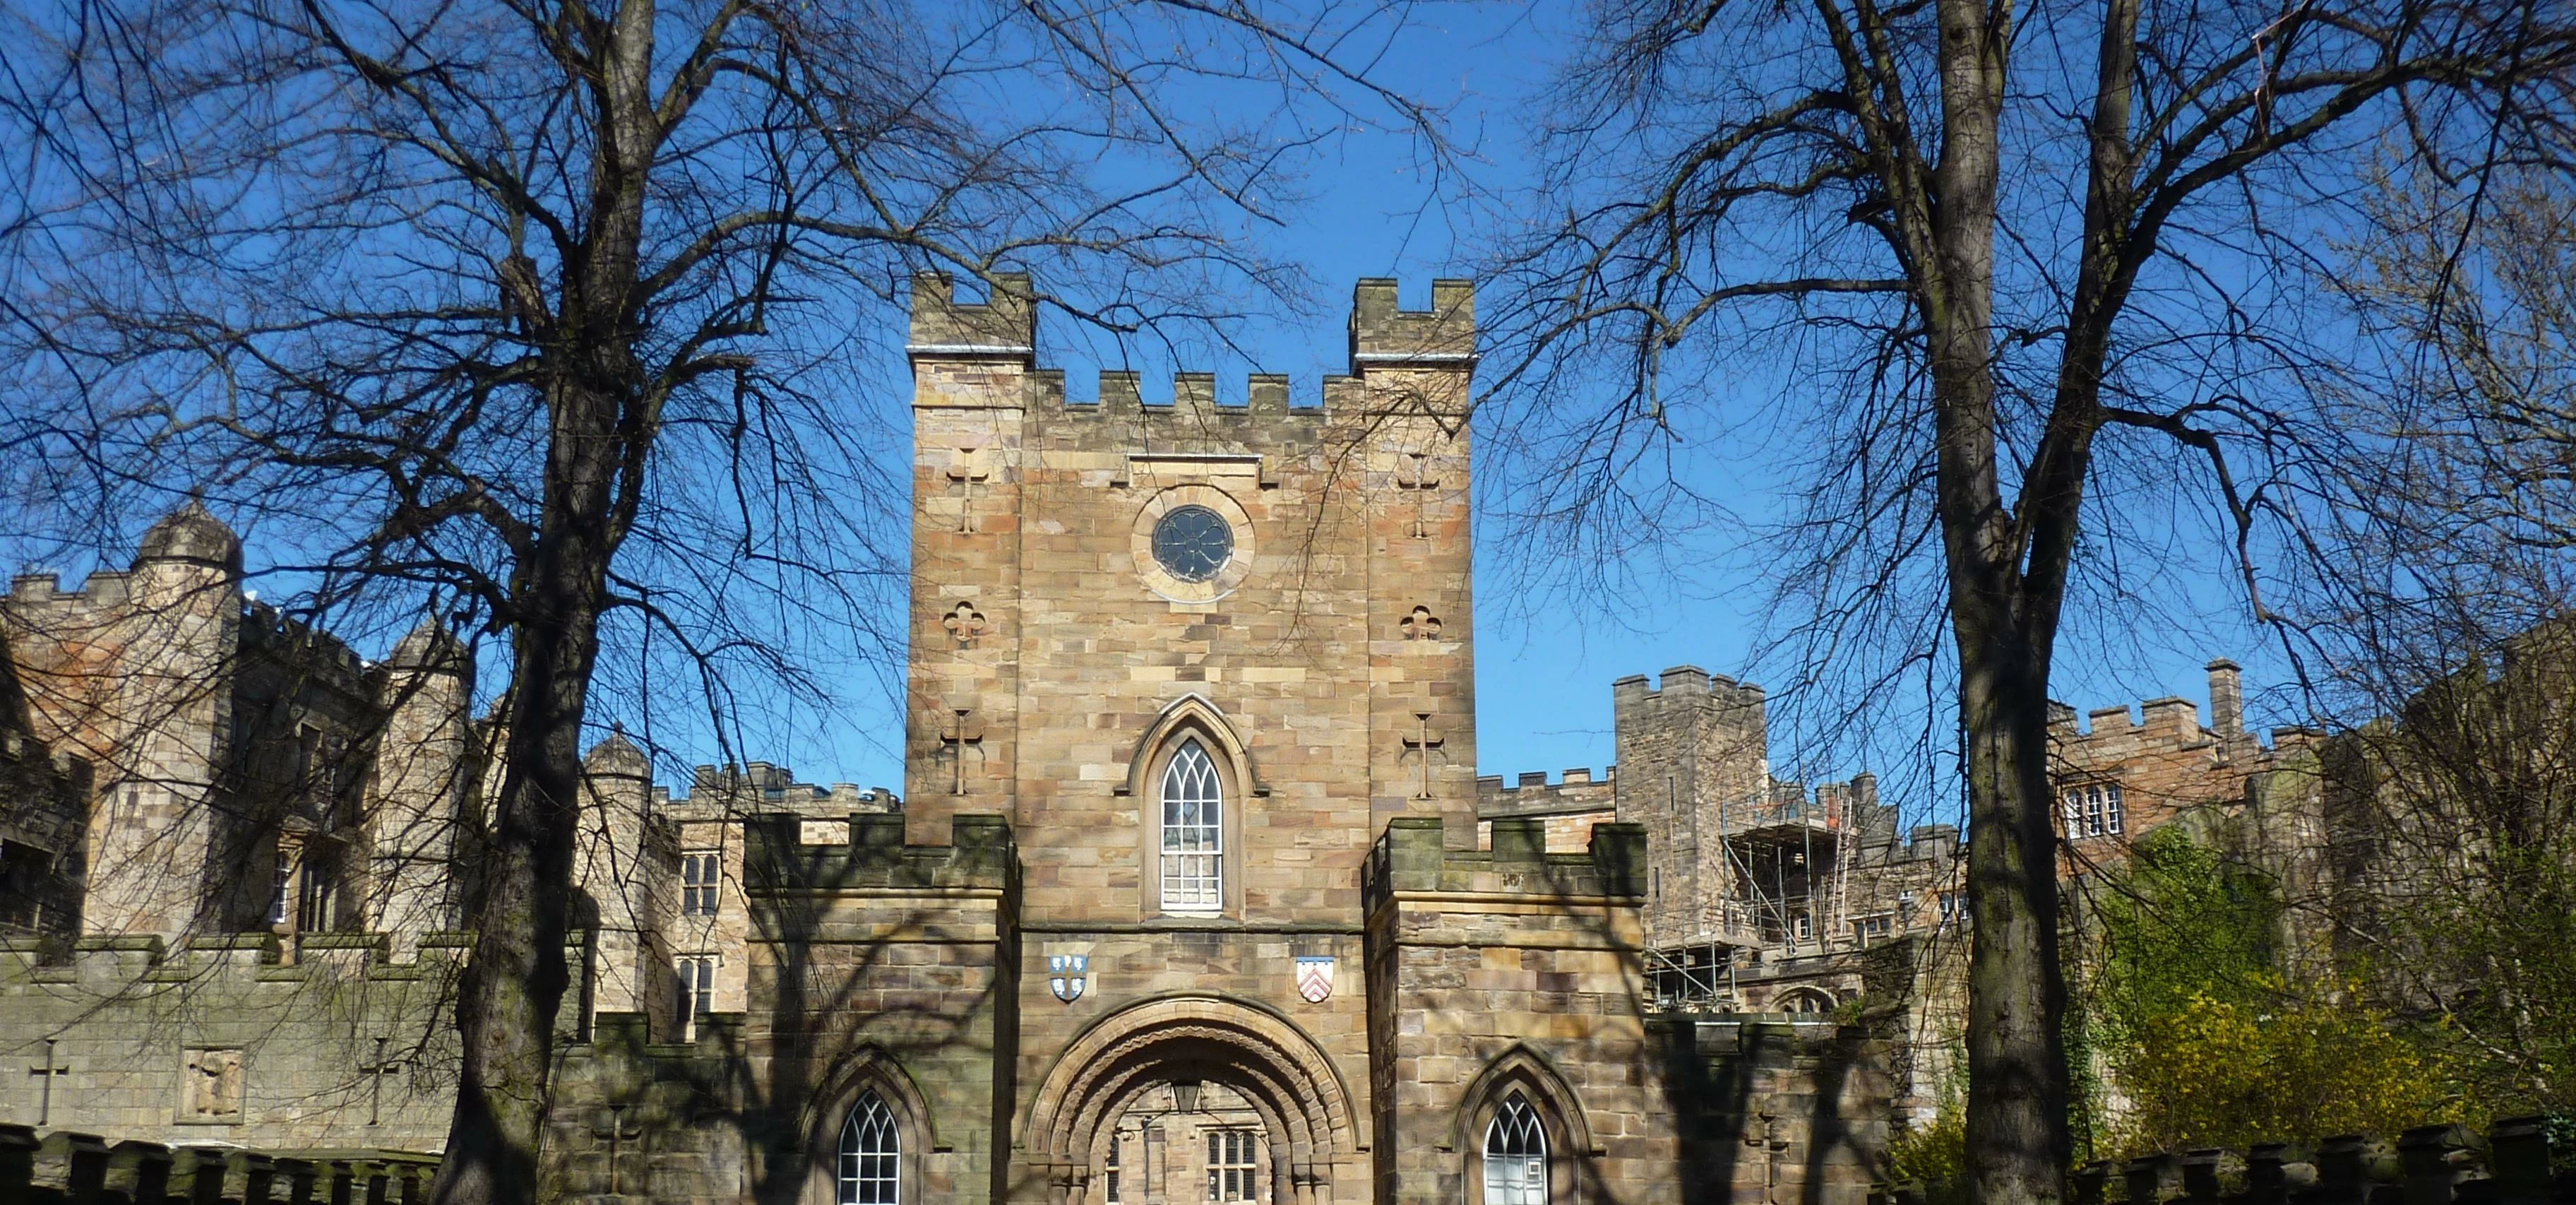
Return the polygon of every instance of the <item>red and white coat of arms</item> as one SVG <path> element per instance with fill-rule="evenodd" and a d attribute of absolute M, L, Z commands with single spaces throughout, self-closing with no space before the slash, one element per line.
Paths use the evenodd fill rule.
<path fill-rule="evenodd" d="M 1318 957 L 1300 956 L 1295 959 L 1297 988 L 1300 996 L 1309 1003 L 1320 1004 L 1330 997 L 1333 989 L 1337 959 L 1330 957 Z"/>

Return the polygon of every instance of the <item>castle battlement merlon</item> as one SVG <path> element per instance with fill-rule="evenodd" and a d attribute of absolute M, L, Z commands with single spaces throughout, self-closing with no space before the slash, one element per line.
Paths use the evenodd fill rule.
<path fill-rule="evenodd" d="M 2070 747 L 2105 739 L 2119 739 L 2154 747 L 2187 748 L 2251 739 L 2243 724 L 2241 668 L 2231 660 L 2217 657 L 2205 665 L 2211 713 L 2204 727 L 2197 703 L 2178 696 L 2161 696 L 2133 705 L 2127 703 L 2088 709 L 2079 725 L 2076 708 L 2053 699 L 2048 702 L 2048 720 L 2052 738 Z"/>
<path fill-rule="evenodd" d="M 792 810 L 805 818 L 839 820 L 852 812 L 892 813 L 901 811 L 901 799 L 891 790 L 882 786 L 864 788 L 852 783 L 817 784 L 799 781 L 789 768 L 757 760 L 741 766 L 695 765 L 686 794 L 674 794 L 668 786 L 651 787 L 649 810 L 675 820 L 691 823 L 727 820 L 746 813 Z"/>
<path fill-rule="evenodd" d="M 1477 780 L 1477 812 L 1484 817 L 1562 813 L 1609 812 L 1615 805 L 1616 767 L 1611 765 L 1596 776 L 1588 766 L 1564 769 L 1560 782 L 1551 784 L 1545 771 L 1523 772 L 1510 784 L 1500 775 L 1480 776 Z"/>
<path fill-rule="evenodd" d="M 1432 281 L 1432 304 L 1428 311 L 1407 311 L 1398 306 L 1398 282 L 1392 278 L 1364 278 L 1356 283 L 1350 323 L 1350 359 L 1355 374 L 1367 367 L 1472 367 L 1476 359 L 1473 281 L 1445 278 Z"/>
<path fill-rule="evenodd" d="M 329 670 L 334 685 L 353 692 L 363 690 L 369 667 L 355 651 L 333 635 L 285 615 L 265 603 L 252 601 L 244 603 L 240 630 L 243 653 L 267 653 L 307 671 Z"/>
<path fill-rule="evenodd" d="M 64 589 L 55 570 L 33 566 L 13 576 L 9 601 L 22 623 L 43 623 L 41 616 L 75 616 L 98 609 L 119 607 L 130 601 L 132 585 L 130 572 L 119 570 L 97 570 L 87 574 L 77 588 Z"/>
<path fill-rule="evenodd" d="M 1444 843 L 1444 822 L 1436 815 L 1392 818 L 1374 848 L 1365 874 L 1364 891 L 1372 911 L 1387 900 L 1406 893 L 1479 894 L 1528 897 L 1590 899 L 1639 897 L 1645 894 L 1646 832 L 1642 824 L 1604 823 L 1593 826 L 1589 849 L 1578 853 L 1548 853 L 1545 821 L 1537 817 L 1507 817 L 1491 820 L 1491 848 L 1482 850 L 1449 849 Z"/>
<path fill-rule="evenodd" d="M 1722 674 L 1713 675 L 1697 666 L 1681 665 L 1664 669 L 1658 681 L 1641 674 L 1624 676 L 1613 683 L 1614 714 L 1642 713 L 1675 707 L 1760 708 L 1767 698 L 1764 688 L 1756 683 L 1739 681 Z"/>
<path fill-rule="evenodd" d="M 1002 891 L 1011 887 L 1018 859 L 1013 836 L 1004 818 L 988 813 L 957 813 L 950 817 L 951 839 L 947 845 L 909 844 L 904 841 L 905 817 L 898 813 L 850 813 L 846 842 L 807 844 L 805 822 L 812 817 L 793 812 L 761 814 L 744 819 L 744 864 L 748 890 L 754 898 L 856 888 L 964 889 Z"/>
<path fill-rule="evenodd" d="M 1026 273 L 992 273 L 987 300 L 976 304 L 953 301 L 953 282 L 945 272 L 916 273 L 911 284 L 909 336 L 905 350 L 910 357 L 1010 357 L 1026 363 L 1035 356 L 1035 296 Z"/>
<path fill-rule="evenodd" d="M 1167 400 L 1148 399 L 1142 388 L 1141 374 L 1127 369 L 1098 370 L 1093 402 L 1070 400 L 1066 391 L 1067 370 L 1057 368 L 1032 369 L 1025 377 L 1025 404 L 1032 410 L 1089 418 L 1113 417 L 1187 420 L 1191 422 L 1234 422 L 1262 418 L 1322 419 L 1330 410 L 1323 397 L 1314 405 L 1293 405 L 1288 376 L 1270 373 L 1248 373 L 1243 379 L 1243 404 L 1221 401 L 1215 372 L 1187 371 L 1175 373 Z M 1216 434 L 1236 434 L 1227 426 L 1218 426 Z"/>

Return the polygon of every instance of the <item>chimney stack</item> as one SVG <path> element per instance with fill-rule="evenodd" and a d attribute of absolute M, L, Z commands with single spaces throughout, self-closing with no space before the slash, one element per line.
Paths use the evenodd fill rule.
<path fill-rule="evenodd" d="M 2214 732 L 2222 738 L 2232 738 L 2242 735 L 2242 716 L 2240 667 L 2229 659 L 2221 658 L 2209 662 L 2206 667 L 2211 705 L 2211 725 Z"/>

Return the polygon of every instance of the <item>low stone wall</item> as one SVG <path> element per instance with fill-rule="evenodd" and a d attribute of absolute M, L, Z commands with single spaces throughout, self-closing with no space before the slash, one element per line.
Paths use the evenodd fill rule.
<path fill-rule="evenodd" d="M 96 1135 L 66 1131 L 40 1132 L 30 1126 L 0 1124 L 0 1201 L 33 1205 L 285 1205 L 308 1202 L 414 1205 L 425 1200 L 439 1160 L 435 1155 L 373 1149 L 260 1151 L 224 1146 L 174 1146 L 140 1141 L 108 1142 Z"/>
<path fill-rule="evenodd" d="M 2072 1172 L 2070 1205 L 2357 1205 L 2566 1205 L 2576 1202 L 2576 1171 L 2553 1170 L 2551 1142 L 2544 1117 L 2501 1120 L 2483 1137 L 2456 1124 L 2411 1128 L 2394 1140 L 2368 1135 L 2344 1135 L 2315 1143 L 2263 1143 L 2242 1151 L 2220 1148 L 2158 1154 L 2121 1162 L 2097 1161 Z M 1922 1205 L 1923 1186 L 1910 1182 L 1876 1187 L 1870 1205 Z"/>
<path fill-rule="evenodd" d="M 1670 1105 L 1681 1144 L 1683 1205 L 1863 1205 L 1886 1152 L 1892 1089 L 1888 1072 L 1890 1043 L 1861 1028 L 1814 1017 L 1752 1014 L 1659 1017 Z"/>

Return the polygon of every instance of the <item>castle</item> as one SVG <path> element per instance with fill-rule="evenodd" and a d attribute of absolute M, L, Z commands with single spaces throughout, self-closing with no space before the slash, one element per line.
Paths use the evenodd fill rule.
<path fill-rule="evenodd" d="M 965 303 L 935 274 L 912 283 L 914 459 L 905 780 L 900 791 L 806 784 L 778 766 L 704 767 L 676 794 L 622 735 L 591 750 L 574 965 L 545 1171 L 554 1196 L 599 1201 L 1166 1203 L 1730 1201 L 1858 1205 L 1893 1118 L 1927 1108 L 1961 924 L 1957 830 L 1900 824 L 1868 775 L 1812 789 L 1770 777 L 1763 690 L 1687 667 L 1617 682 L 1614 769 L 1477 779 L 1468 496 L 1472 291 L 1436 281 L 1429 311 L 1400 309 L 1392 280 L 1361 281 L 1350 320 L 1350 374 L 1326 379 L 1320 406 L 1291 406 L 1284 378 L 1253 376 L 1245 405 L 1219 404 L 1211 376 L 1184 373 L 1151 405 L 1132 374 L 1105 373 L 1087 404 L 1035 360 L 1034 313 L 1008 289 Z M 19 577 L 0 615 L 0 1047 L 33 1071 L 0 1079 L 0 1121 L 185 1145 L 436 1151 L 453 1105 L 451 996 L 482 778 L 473 663 L 429 623 L 375 663 L 243 596 L 239 540 L 194 506 L 152 527 L 131 565 L 65 592 L 49 573 Z M 2241 732 L 2234 667 L 2211 665 L 2212 723 L 2176 699 L 2060 723 L 2070 859 L 2194 806 L 2240 806 L 2299 757 L 2305 737 Z M 1897 1022 L 1850 1025 L 1892 1000 Z"/>

